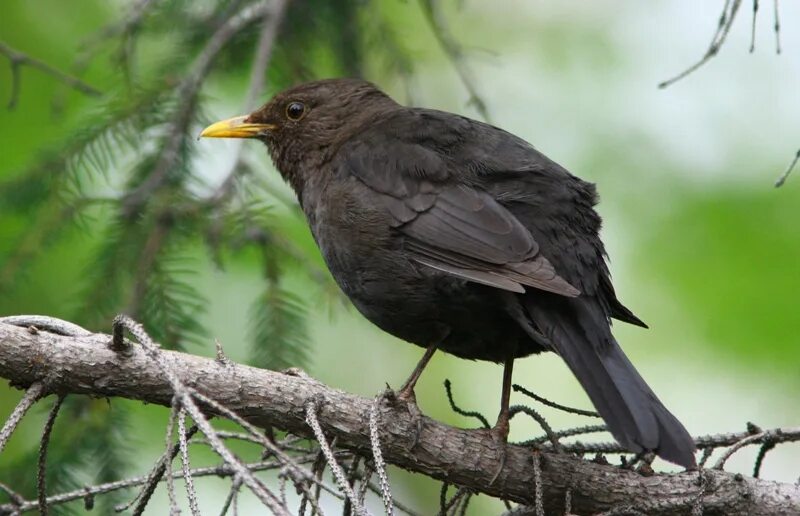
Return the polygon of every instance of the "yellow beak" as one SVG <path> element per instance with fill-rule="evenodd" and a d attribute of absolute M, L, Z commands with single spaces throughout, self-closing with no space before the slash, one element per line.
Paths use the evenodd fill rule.
<path fill-rule="evenodd" d="M 250 123 L 245 121 L 250 115 L 245 115 L 217 122 L 207 127 L 201 132 L 200 137 L 229 138 L 255 138 L 276 128 L 273 124 L 255 123 Z"/>

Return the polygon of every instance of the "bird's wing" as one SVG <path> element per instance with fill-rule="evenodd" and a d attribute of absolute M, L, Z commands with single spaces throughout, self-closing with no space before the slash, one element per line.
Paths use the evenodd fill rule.
<path fill-rule="evenodd" d="M 572 297 L 579 295 L 579 291 L 557 274 L 552 264 L 540 253 L 539 246 L 531 234 L 514 215 L 483 190 L 460 183 L 448 172 L 446 157 L 428 147 L 398 140 L 387 142 L 360 141 L 352 143 L 353 147 L 341 155 L 346 156 L 344 165 L 349 172 L 373 190 L 379 203 L 389 212 L 391 224 L 406 237 L 406 248 L 421 264 L 476 282 L 515 292 L 524 292 L 524 285 Z"/>

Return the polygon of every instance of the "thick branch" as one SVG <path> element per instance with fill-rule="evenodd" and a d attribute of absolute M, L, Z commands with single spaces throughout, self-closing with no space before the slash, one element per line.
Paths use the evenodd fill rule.
<path fill-rule="evenodd" d="M 704 470 L 702 483 L 697 472 L 644 476 L 629 470 L 592 463 L 564 453 L 534 452 L 531 448 L 509 444 L 505 464 L 495 483 L 490 482 L 499 465 L 499 455 L 491 437 L 483 431 L 457 429 L 424 417 L 418 444 L 411 449 L 416 422 L 404 407 L 382 407 L 379 414 L 380 440 L 386 462 L 479 492 L 527 504 L 535 504 L 534 453 L 540 453 L 542 495 L 546 514 L 563 513 L 566 490 L 571 489 L 572 512 L 577 514 L 594 513 L 626 506 L 657 515 L 691 514 L 699 498 L 704 514 L 749 515 L 800 514 L 800 487 L 716 471 Z M 305 408 L 309 402 L 319 403 L 316 415 L 326 435 L 345 447 L 370 454 L 369 416 L 373 401 L 330 388 L 306 376 L 273 372 L 181 353 L 163 351 L 181 381 L 248 419 L 253 425 L 277 427 L 300 435 L 310 435 Z M 170 406 L 174 393 L 160 368 L 136 345 L 119 354 L 109 347 L 110 335 L 96 334 L 78 337 L 63 336 L 0 323 L 0 375 L 19 387 L 41 382 L 49 392 L 125 397 Z"/>

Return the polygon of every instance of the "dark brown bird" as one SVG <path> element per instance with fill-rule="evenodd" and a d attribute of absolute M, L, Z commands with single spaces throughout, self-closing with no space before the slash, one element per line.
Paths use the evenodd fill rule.
<path fill-rule="evenodd" d="M 610 331 L 610 318 L 646 327 L 614 294 L 599 233 L 601 220 L 593 208 L 597 201 L 595 186 L 574 176 L 521 139 L 498 128 L 451 113 L 402 106 L 368 82 L 351 79 L 333 79 L 304 84 L 282 92 L 252 114 L 213 124 L 201 133 L 207 137 L 257 138 L 265 143 L 278 170 L 295 191 L 317 243 L 335 280 L 361 313 L 381 329 L 428 350 L 399 394 L 413 403 L 416 380 L 437 348 L 462 358 L 492 361 L 505 364 L 501 410 L 494 432 L 505 440 L 508 433 L 508 409 L 513 359 L 551 350 L 563 358 L 583 387 L 615 438 L 631 452 L 653 451 L 663 458 L 688 468 L 695 465 L 693 441 L 682 425 L 661 403 L 624 354 Z"/>

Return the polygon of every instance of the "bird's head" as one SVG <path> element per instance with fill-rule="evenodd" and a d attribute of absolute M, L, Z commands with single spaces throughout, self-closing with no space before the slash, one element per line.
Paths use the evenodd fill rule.
<path fill-rule="evenodd" d="M 203 130 L 200 137 L 237 138 L 254 138 L 266 143 L 278 169 L 284 177 L 291 180 L 303 170 L 313 169 L 324 161 L 347 139 L 363 130 L 364 126 L 383 113 L 396 109 L 400 106 L 369 82 L 356 79 L 328 79 L 299 85 L 277 94 L 266 104 L 252 113 L 214 123 Z"/>

